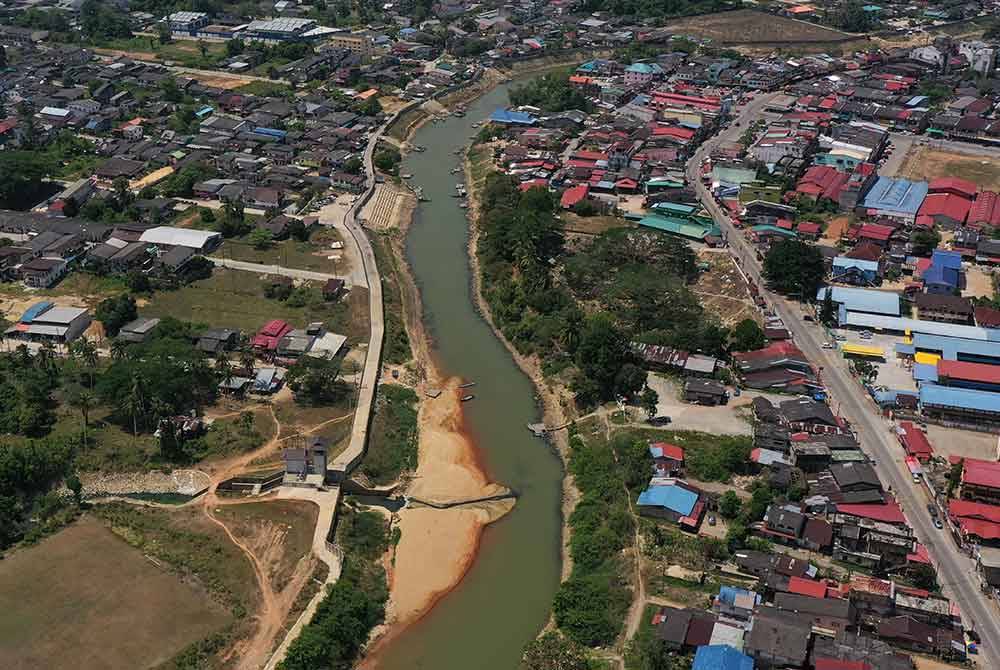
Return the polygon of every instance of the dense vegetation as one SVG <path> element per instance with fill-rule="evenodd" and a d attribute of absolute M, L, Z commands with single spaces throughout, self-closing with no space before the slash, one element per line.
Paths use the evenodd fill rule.
<path fill-rule="evenodd" d="M 798 296 L 805 301 L 813 301 L 823 281 L 825 274 L 823 258 L 817 246 L 796 240 L 782 240 L 771 245 L 764 262 L 764 276 L 773 290 L 790 295 Z"/>
<path fill-rule="evenodd" d="M 639 18 L 667 18 L 720 11 L 734 7 L 725 0 L 585 0 L 580 11 L 589 12 L 603 11 L 609 13 L 613 16 L 633 16 Z"/>
<path fill-rule="evenodd" d="M 552 195 L 542 188 L 521 192 L 510 178 L 495 173 L 488 176 L 483 191 L 483 214 L 479 221 L 481 236 L 478 248 L 485 297 L 497 326 L 521 353 L 540 355 L 549 374 L 573 367 L 572 385 L 579 405 L 586 406 L 621 395 L 632 396 L 644 387 L 645 373 L 630 353 L 630 341 L 637 340 L 718 354 L 725 352 L 728 333 L 707 317 L 686 284 L 697 275 L 695 257 L 685 243 L 653 232 L 620 229 L 606 232 L 575 254 L 566 253 Z"/>
<path fill-rule="evenodd" d="M 339 580 L 328 589 L 328 594 L 321 602 L 312 620 L 290 646 L 286 658 L 279 666 L 282 670 L 314 670 L 318 668 L 348 669 L 352 667 L 372 628 L 382 621 L 388 593 L 385 573 L 378 560 L 388 547 L 390 538 L 383 516 L 375 512 L 356 512 L 349 507 L 342 505 L 337 532 L 338 542 L 344 551 L 344 565 Z"/>
<path fill-rule="evenodd" d="M 555 597 L 553 608 L 557 625 L 572 641 L 589 646 L 603 646 L 613 641 L 619 634 L 631 596 L 620 552 L 628 544 L 633 528 L 624 482 L 613 452 L 607 445 L 596 442 L 588 443 L 574 433 L 570 440 L 570 468 L 582 496 L 570 518 L 571 535 L 572 575 L 560 587 Z M 616 440 L 612 446 L 617 453 L 630 449 L 630 442 Z"/>
<path fill-rule="evenodd" d="M 417 407 L 418 397 L 412 389 L 394 384 L 382 384 L 379 388 L 371 436 L 371 440 L 361 467 L 362 472 L 375 484 L 386 484 L 396 480 L 402 472 L 414 469 L 417 464 Z"/>
<path fill-rule="evenodd" d="M 524 84 L 511 88 L 508 95 L 513 106 L 529 105 L 540 108 L 544 112 L 558 112 L 570 110 L 590 111 L 592 104 L 582 92 L 571 85 L 569 81 L 569 71 L 548 74 L 532 79 Z"/>
<path fill-rule="evenodd" d="M 50 490 L 71 475 L 73 446 L 62 441 L 46 440 L 34 440 L 25 442 L 0 441 L 0 552 L 22 539 L 36 539 L 46 534 L 51 526 L 62 526 L 61 515 L 65 504 Z"/>

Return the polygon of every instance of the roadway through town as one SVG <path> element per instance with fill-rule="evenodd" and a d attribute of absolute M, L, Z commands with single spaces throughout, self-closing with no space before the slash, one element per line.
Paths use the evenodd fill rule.
<path fill-rule="evenodd" d="M 994 603 L 981 591 L 975 563 L 959 549 L 946 530 L 937 530 L 925 508 L 929 500 L 921 484 L 915 484 L 903 460 L 903 452 L 889 425 L 865 396 L 865 392 L 849 373 L 846 362 L 835 350 L 823 350 L 821 344 L 826 339 L 822 329 L 803 320 L 802 310 L 772 293 L 763 290 L 764 295 L 793 336 L 796 343 L 809 359 L 821 366 L 822 378 L 830 394 L 839 403 L 838 412 L 849 420 L 857 432 L 863 447 L 875 461 L 880 479 L 891 487 L 919 541 L 927 547 L 934 563 L 942 590 L 960 607 L 966 627 L 974 629 L 983 641 L 979 654 L 980 667 L 1000 669 L 1000 655 L 994 645 L 1000 644 L 1000 623 Z M 730 245 L 731 252 L 747 276 L 763 289 L 762 268 L 753 249 L 714 199 L 702 181 L 700 172 L 702 161 L 721 142 L 737 140 L 750 122 L 759 117 L 762 109 L 776 94 L 760 94 L 735 117 L 733 124 L 701 146 L 688 163 L 687 178 L 694 186 L 703 204 L 722 230 Z"/>

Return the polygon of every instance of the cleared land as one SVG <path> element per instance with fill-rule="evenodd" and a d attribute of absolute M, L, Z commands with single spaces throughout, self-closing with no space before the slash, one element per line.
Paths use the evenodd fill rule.
<path fill-rule="evenodd" d="M 349 270 L 349 264 L 344 258 L 343 251 L 330 248 L 333 242 L 342 241 L 337 231 L 329 228 L 324 228 L 317 231 L 305 242 L 290 239 L 274 243 L 265 249 L 257 249 L 246 238 L 226 240 L 220 248 L 211 255 L 217 257 L 267 265 L 279 265 L 283 267 L 336 274 L 346 274 Z"/>
<path fill-rule="evenodd" d="M 563 212 L 560 216 L 564 230 L 568 233 L 577 233 L 591 235 L 596 235 L 617 228 L 636 228 L 637 224 L 623 218 L 606 215 L 583 217 L 571 212 Z"/>
<path fill-rule="evenodd" d="M 992 190 L 1000 189 L 1000 163 L 989 156 L 976 156 L 923 146 L 914 146 L 906 156 L 899 171 L 899 176 L 919 180 L 928 180 L 940 177 L 956 177 L 974 182 L 982 188 Z"/>
<path fill-rule="evenodd" d="M 79 670 L 151 667 L 167 661 L 186 646 L 226 627 L 232 617 L 200 587 L 157 566 L 94 519 L 85 518 L 38 545 L 18 552 L 0 564 L 0 647 L 0 667 L 10 670 L 69 667 Z"/>
<path fill-rule="evenodd" d="M 747 318 L 760 321 L 759 312 L 754 305 L 746 283 L 729 254 L 703 250 L 698 257 L 698 262 L 709 264 L 709 269 L 702 272 L 692 288 L 705 310 L 715 315 L 724 326 L 732 326 Z"/>
<path fill-rule="evenodd" d="M 668 23 L 666 27 L 674 32 L 710 39 L 714 42 L 732 45 L 819 43 L 841 42 L 852 37 L 846 33 L 796 20 L 751 10 L 739 10 L 706 15 L 692 16 Z"/>
<path fill-rule="evenodd" d="M 180 319 L 217 327 L 228 327 L 253 332 L 270 319 L 283 319 L 298 327 L 303 327 L 310 322 L 321 321 L 331 330 L 345 335 L 353 342 L 366 340 L 368 333 L 367 291 L 359 287 L 352 288 L 346 297 L 335 303 L 325 303 L 320 300 L 310 300 L 306 305 L 299 307 L 264 296 L 265 283 L 262 277 L 250 272 L 220 268 L 216 268 L 210 278 L 196 282 L 175 291 L 158 292 L 139 310 L 143 316 L 154 317 L 173 316 Z M 321 287 L 314 285 L 317 294 Z"/>

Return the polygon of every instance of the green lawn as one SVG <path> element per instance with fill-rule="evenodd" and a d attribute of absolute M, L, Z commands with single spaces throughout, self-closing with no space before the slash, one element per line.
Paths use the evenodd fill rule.
<path fill-rule="evenodd" d="M 98 45 L 102 48 L 141 53 L 152 53 L 162 60 L 175 61 L 186 67 L 197 68 L 210 68 L 215 66 L 226 57 L 225 44 L 205 42 L 201 43 L 191 40 L 180 40 L 161 45 L 156 37 L 139 37 L 111 40 Z M 205 51 L 205 56 L 200 52 L 203 47 Z"/>
<path fill-rule="evenodd" d="M 348 296 L 335 303 L 323 303 L 321 298 L 301 307 L 294 307 L 282 302 L 267 298 L 264 294 L 265 285 L 262 277 L 254 273 L 217 267 L 210 277 L 174 291 L 156 292 L 140 310 L 140 315 L 150 317 L 170 316 L 215 327 L 230 327 L 253 333 L 262 325 L 272 319 L 284 319 L 296 327 L 304 327 L 310 322 L 321 321 L 332 331 L 348 336 L 349 341 L 366 340 L 368 335 L 367 290 L 356 287 L 350 290 Z M 321 288 L 317 283 L 312 283 L 317 291 Z"/>
<path fill-rule="evenodd" d="M 256 249 L 245 237 L 226 240 L 223 244 L 212 256 L 268 265 L 278 265 L 285 267 L 337 274 L 345 273 L 348 269 L 345 261 L 330 261 L 329 256 L 342 255 L 342 251 L 333 250 L 330 245 L 335 241 L 341 241 L 339 235 L 335 230 L 323 229 L 313 234 L 308 242 L 302 242 L 290 239 L 274 243 L 268 249 Z"/>

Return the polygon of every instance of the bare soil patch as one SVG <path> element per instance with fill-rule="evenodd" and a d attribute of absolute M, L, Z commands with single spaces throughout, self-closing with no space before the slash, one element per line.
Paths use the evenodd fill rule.
<path fill-rule="evenodd" d="M 915 145 L 905 157 L 898 176 L 919 180 L 929 180 L 940 177 L 955 177 L 972 181 L 984 189 L 993 190 L 1000 190 L 1000 164 L 988 155 L 978 156 Z"/>
<path fill-rule="evenodd" d="M 789 44 L 814 42 L 825 43 L 844 41 L 852 37 L 846 33 L 801 21 L 752 10 L 738 10 L 708 15 L 692 16 L 668 23 L 666 27 L 674 32 L 688 34 L 710 39 L 723 44 L 736 45 L 746 45 L 780 43 Z"/>
<path fill-rule="evenodd" d="M 731 326 L 747 318 L 761 321 L 759 311 L 755 308 L 746 283 L 730 255 L 704 250 L 698 256 L 699 262 L 708 264 L 709 269 L 702 272 L 692 289 L 706 310 L 716 315 L 723 325 Z"/>
<path fill-rule="evenodd" d="M 226 627 L 232 616 L 196 584 L 179 578 L 166 567 L 160 567 L 93 519 L 86 517 L 36 546 L 20 551 L 0 563 L 0 602 L 5 603 L 0 614 L 0 666 L 10 670 L 68 667 L 78 670 L 151 667 L 167 661 L 186 646 Z"/>

